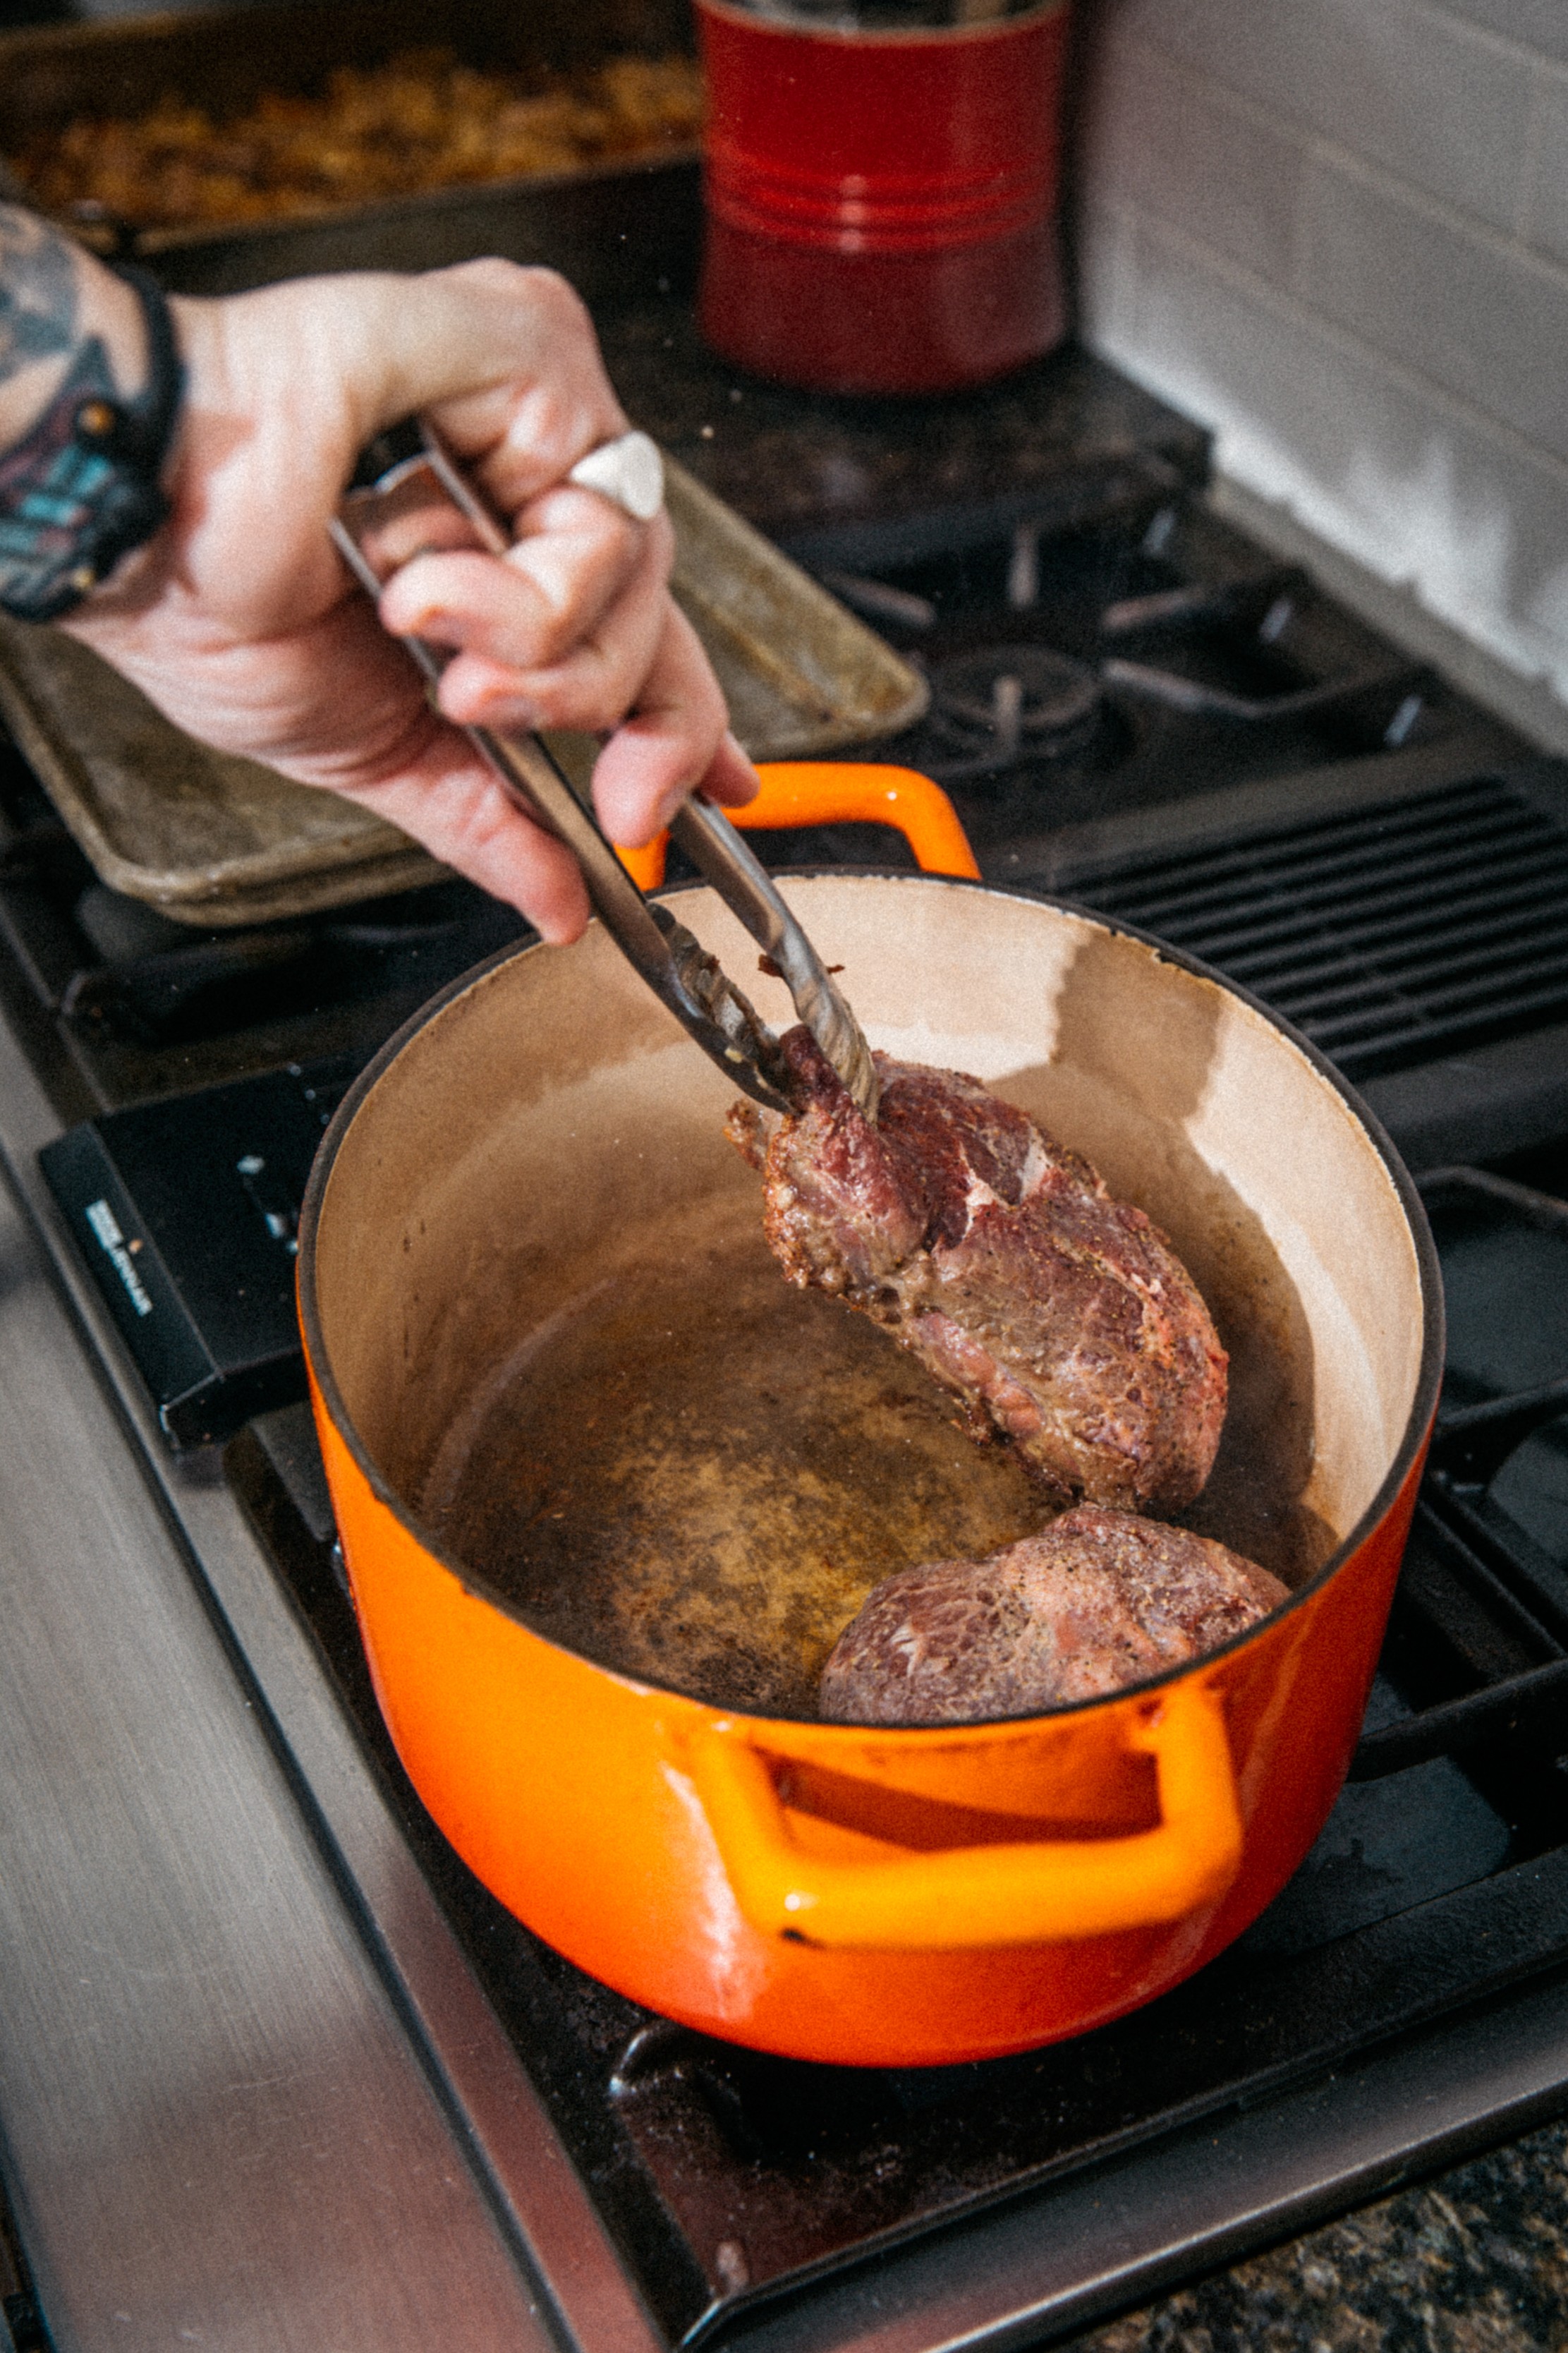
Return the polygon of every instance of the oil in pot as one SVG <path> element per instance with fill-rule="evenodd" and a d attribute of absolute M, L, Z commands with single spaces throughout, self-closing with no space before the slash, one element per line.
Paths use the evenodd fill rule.
<path fill-rule="evenodd" d="M 786 1285 L 762 1237 L 755 1197 L 746 1193 L 701 1202 L 602 1269 L 491 1373 L 445 1440 L 423 1485 L 423 1517 L 444 1549 L 540 1631 L 616 1670 L 682 1689 L 713 1704 L 814 1716 L 817 1677 L 838 1634 L 883 1576 L 921 1560 L 984 1555 L 1045 1525 L 1052 1510 L 1005 1445 L 978 1447 L 962 1426 L 953 1400 L 879 1328 L 830 1298 Z"/>

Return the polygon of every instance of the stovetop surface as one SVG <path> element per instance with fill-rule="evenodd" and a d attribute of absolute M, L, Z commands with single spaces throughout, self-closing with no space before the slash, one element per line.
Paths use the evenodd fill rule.
<path fill-rule="evenodd" d="M 0 992 L 63 1116 L 84 1122 L 50 1164 L 84 1261 L 127 1343 L 146 1322 L 134 1294 L 161 1268 L 188 1316 L 164 1428 L 185 1443 L 232 1436 L 226 1474 L 357 1727 L 417 1860 L 664 2332 L 673 2339 L 740 2325 L 763 2301 L 1044 2185 L 1092 2183 L 1099 2168 L 1174 2147 L 1200 2171 L 1217 2120 L 1325 2082 L 1568 1968 L 1568 1777 L 1555 1727 L 1568 1661 L 1568 976 L 1552 920 L 1568 871 L 1568 777 L 1219 521 L 1198 497 L 1205 438 L 1080 353 L 973 402 L 826 406 L 734 384 L 658 307 L 624 321 L 611 364 L 631 409 L 929 670 L 931 715 L 871 752 L 937 776 L 963 816 L 988 880 L 1047 888 L 1177 940 L 1244 979 L 1336 1052 L 1415 1137 L 1460 1139 L 1419 1154 L 1454 1314 L 1443 1432 L 1427 1477 L 1356 1771 L 1312 1856 L 1263 1919 L 1197 1979 L 1113 2028 L 1024 2058 L 935 2072 L 833 2070 L 741 2052 L 658 2021 L 584 1977 L 523 1931 L 467 1873 L 424 1815 L 384 1735 L 336 1566 L 330 1508 L 304 1408 L 289 1297 L 293 1219 L 312 1140 L 355 1070 L 427 995 L 524 928 L 465 884 L 250 934 L 195 934 L 104 892 L 66 838 L 19 759 L 0 769 Z M 879 828 L 761 839 L 777 864 L 909 863 Z M 1510 1173 L 1432 1166 L 1434 1155 L 1502 1163 Z M 1500 1111 L 1508 1057 L 1529 1066 Z"/>

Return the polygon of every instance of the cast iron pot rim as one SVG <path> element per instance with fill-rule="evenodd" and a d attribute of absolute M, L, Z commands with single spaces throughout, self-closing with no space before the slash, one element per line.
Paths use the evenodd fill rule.
<path fill-rule="evenodd" d="M 964 1722 L 888 1726 L 833 1723 L 802 1713 L 715 1707 L 679 1685 L 613 1669 L 542 1632 L 481 1573 L 454 1559 L 418 1521 L 371 1458 L 348 1412 L 331 1367 L 321 1333 L 315 1288 L 316 1236 L 327 1188 L 339 1151 L 363 1102 L 414 1038 L 470 988 L 518 955 L 548 951 L 537 936 L 502 948 L 447 985 L 402 1025 L 362 1071 L 340 1103 L 317 1150 L 301 1207 L 297 1298 L 310 1362 L 331 1419 L 374 1493 L 426 1553 L 471 1593 L 549 1647 L 633 1688 L 661 1692 L 728 1718 L 754 1724 L 804 1724 L 858 1746 L 868 1735 L 951 1739 L 957 1734 L 1052 1721 L 1157 1693 L 1232 1656 L 1311 1599 L 1352 1561 L 1389 1513 L 1425 1445 L 1436 1413 L 1444 1365 L 1445 1326 L 1440 1268 L 1424 1204 L 1389 1135 L 1370 1108 L 1324 1054 L 1290 1022 L 1209 965 L 1152 934 L 1050 892 L 922 872 L 840 868 L 788 869 L 789 879 L 863 881 L 959 890 L 1052 909 L 1131 941 L 1242 1002 L 1298 1050 L 1357 1118 L 1394 1187 L 1415 1249 L 1422 1293 L 1423 1345 L 1414 1397 L 1403 1436 L 1372 1502 L 1317 1573 L 1275 1609 L 1215 1649 L 1133 1684 L 1049 1709 Z M 709 886 L 693 881 L 651 894 L 662 898 Z"/>

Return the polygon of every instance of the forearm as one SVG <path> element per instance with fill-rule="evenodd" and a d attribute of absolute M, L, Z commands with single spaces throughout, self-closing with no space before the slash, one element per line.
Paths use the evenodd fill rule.
<path fill-rule="evenodd" d="M 48 223 L 15 206 L 0 205 L 0 455 L 12 448 L 42 416 L 68 378 L 80 385 L 81 396 L 132 396 L 144 381 L 146 358 L 140 307 L 125 283 Z"/>
<path fill-rule="evenodd" d="M 119 569 L 126 556 L 159 536 L 169 508 L 163 482 L 179 406 L 182 370 L 174 325 L 163 298 L 150 279 L 106 269 L 47 223 L 19 208 L 0 206 L 0 608 L 26 621 L 51 620 L 74 611 Z"/>

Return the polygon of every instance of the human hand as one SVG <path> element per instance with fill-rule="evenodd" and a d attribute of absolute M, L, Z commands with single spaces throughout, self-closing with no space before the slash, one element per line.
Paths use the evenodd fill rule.
<path fill-rule="evenodd" d="M 595 802 L 610 838 L 631 847 L 650 840 L 692 788 L 731 806 L 750 798 L 756 778 L 727 728 L 722 699 L 698 640 L 667 591 L 674 536 L 663 513 L 644 524 L 563 477 L 587 450 L 626 429 L 582 303 L 554 273 L 487 260 L 411 279 L 373 274 L 309 280 L 220 301 L 173 304 L 189 380 L 170 474 L 170 522 L 63 624 L 136 681 L 165 713 L 194 735 L 363 803 L 531 919 L 548 940 L 574 938 L 588 917 L 583 880 L 570 854 L 522 815 L 458 731 L 460 724 L 612 732 L 595 769 Z M 416 411 L 427 412 L 517 539 L 506 559 L 463 553 L 419 555 L 393 579 L 376 613 L 349 580 L 326 533 L 360 448 L 376 434 Z M 413 665 L 387 630 L 453 649 L 433 711 Z"/>

